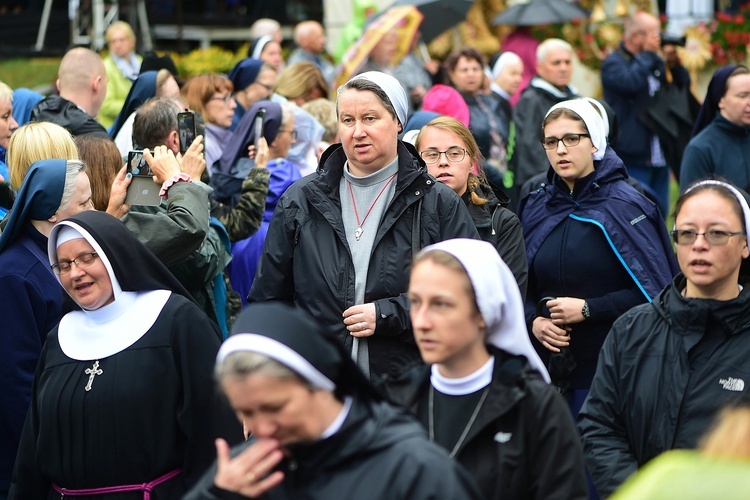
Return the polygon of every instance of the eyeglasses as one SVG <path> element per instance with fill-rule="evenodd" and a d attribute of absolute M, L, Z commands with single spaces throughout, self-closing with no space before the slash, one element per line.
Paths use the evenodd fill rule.
<path fill-rule="evenodd" d="M 438 162 L 441 154 L 445 154 L 447 160 L 452 163 L 456 163 L 462 161 L 465 157 L 467 152 L 464 148 L 453 147 L 445 151 L 429 150 L 422 151 L 420 155 L 426 164 L 433 164 Z"/>
<path fill-rule="evenodd" d="M 278 133 L 283 133 L 285 132 L 290 134 L 292 138 L 292 140 L 296 140 L 298 135 L 296 130 L 290 130 L 292 131 L 286 130 L 279 130 Z"/>
<path fill-rule="evenodd" d="M 269 92 L 271 92 L 273 89 L 273 85 L 268 85 L 258 81 L 253 82 L 263 87 Z"/>
<path fill-rule="evenodd" d="M 51 266 L 57 275 L 63 275 L 69 273 L 74 263 L 79 269 L 86 268 L 92 265 L 99 255 L 95 251 L 81 255 L 72 261 L 59 261 Z"/>
<path fill-rule="evenodd" d="M 209 101 L 224 101 L 225 105 L 230 105 L 231 103 L 234 99 L 234 93 L 230 93 L 223 96 L 218 96 L 210 98 Z"/>
<path fill-rule="evenodd" d="M 679 245 L 688 245 L 694 243 L 698 235 L 702 235 L 710 245 L 726 245 L 731 237 L 738 235 L 745 235 L 744 231 L 733 232 L 720 230 L 710 230 L 702 233 L 691 230 L 673 230 L 671 234 L 674 242 Z"/>
<path fill-rule="evenodd" d="M 549 150 L 553 150 L 558 148 L 559 142 L 562 142 L 565 147 L 572 147 L 577 146 L 580 142 L 581 137 L 590 137 L 590 134 L 568 134 L 561 138 L 553 137 L 546 137 L 541 140 L 544 149 Z"/>

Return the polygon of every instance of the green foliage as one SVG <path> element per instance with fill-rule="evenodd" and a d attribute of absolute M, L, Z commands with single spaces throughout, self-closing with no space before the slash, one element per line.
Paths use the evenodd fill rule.
<path fill-rule="evenodd" d="M 16 59 L 0 60 L 0 81 L 2 81 L 14 89 L 19 87 L 32 88 L 32 89 L 39 88 L 54 87 L 60 62 L 60 58 L 35 58 L 33 59 Z"/>

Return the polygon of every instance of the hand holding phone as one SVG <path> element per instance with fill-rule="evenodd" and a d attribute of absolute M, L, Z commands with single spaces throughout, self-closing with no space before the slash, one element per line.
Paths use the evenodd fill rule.
<path fill-rule="evenodd" d="M 264 136 L 264 120 L 266 112 L 266 108 L 261 108 L 256 114 L 254 120 L 254 144 L 257 152 L 259 143 L 260 138 Z"/>
<path fill-rule="evenodd" d="M 196 135 L 196 126 L 195 113 L 191 111 L 186 111 L 178 113 L 178 131 L 180 147 L 180 154 L 184 155 L 195 139 Z"/>
<path fill-rule="evenodd" d="M 144 205 L 157 206 L 162 202 L 159 193 L 161 186 L 153 180 L 153 173 L 149 165 L 143 155 L 143 151 L 129 151 L 126 165 L 127 171 L 132 177 L 130 184 L 127 189 L 125 202 L 130 205 Z"/>

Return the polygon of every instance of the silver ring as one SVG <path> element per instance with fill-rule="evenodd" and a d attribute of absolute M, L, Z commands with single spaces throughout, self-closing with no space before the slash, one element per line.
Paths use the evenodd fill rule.
<path fill-rule="evenodd" d="M 365 328 L 365 322 L 361 322 L 360 325 L 360 331 L 363 331 Z"/>

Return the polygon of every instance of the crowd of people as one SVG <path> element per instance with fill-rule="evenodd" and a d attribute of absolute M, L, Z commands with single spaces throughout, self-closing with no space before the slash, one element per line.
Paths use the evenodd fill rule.
<path fill-rule="evenodd" d="M 670 142 L 648 117 L 669 85 L 688 92 L 689 78 L 653 15 L 640 11 L 627 20 L 623 43 L 602 65 L 603 100 L 582 96 L 572 84 L 573 48 L 563 39 L 541 41 L 533 58 L 506 51 L 491 57 L 465 46 L 439 64 L 414 54 L 391 59 L 399 31 L 387 32 L 351 78 L 334 88 L 340 69 L 326 53 L 326 30 L 315 20 L 294 27 L 294 48 L 285 59 L 279 23 L 267 18 L 255 23 L 247 55 L 229 74 L 207 73 L 184 79 L 168 56 L 136 54 L 136 37 L 127 22 L 113 22 L 107 31 L 107 56 L 79 46 L 64 54 L 52 96 L 0 84 L 0 359 L 6 389 L 0 399 L 0 500 L 50 499 L 71 496 L 99 499 L 361 498 L 446 499 L 658 498 L 661 463 L 710 469 L 712 460 L 728 460 L 727 469 L 747 478 L 748 449 L 721 453 L 734 440 L 748 439 L 746 378 L 750 384 L 747 274 L 750 170 L 750 69 L 739 64 L 717 70 L 689 134 Z M 668 229 L 670 177 L 682 188 Z M 367 22 L 359 18 L 344 32 L 351 45 Z M 720 415 L 736 424 L 711 425 L 722 407 L 735 405 Z M 701 455 L 670 451 L 701 448 Z M 365 0 L 362 17 L 375 11 Z M 522 83 L 528 67 L 536 76 Z"/>

